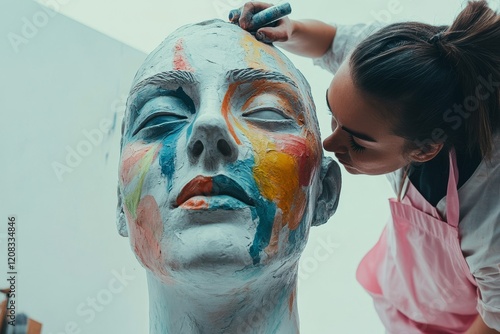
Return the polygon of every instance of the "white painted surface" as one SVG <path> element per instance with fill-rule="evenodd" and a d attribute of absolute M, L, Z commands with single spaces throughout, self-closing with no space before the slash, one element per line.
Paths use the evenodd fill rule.
<path fill-rule="evenodd" d="M 216 17 L 222 18 L 226 9 L 239 6 L 242 0 L 142 1 L 54 0 L 62 13 L 92 28 L 88 29 L 62 15 L 51 16 L 16 53 L 7 39 L 10 32 L 21 33 L 26 20 L 31 21 L 41 8 L 26 0 L 4 0 L 0 6 L 0 55 L 1 73 L 0 80 L 2 115 L 0 179 L 0 240 L 2 269 L 5 264 L 5 236 L 7 215 L 16 214 L 19 222 L 18 245 L 19 256 L 18 283 L 20 309 L 45 324 L 43 334 L 78 333 L 147 333 L 147 289 L 144 271 L 133 256 L 126 239 L 119 237 L 115 227 L 116 186 L 119 136 L 117 132 L 91 147 L 91 151 L 60 183 L 52 167 L 53 161 L 64 162 L 68 147 L 76 150 L 86 138 L 83 131 L 100 130 L 101 121 L 113 119 L 113 112 L 122 105 L 121 96 L 127 93 L 130 83 L 143 55 L 113 39 L 146 53 L 150 51 L 169 33 L 180 25 Z M 308 245 L 303 255 L 298 299 L 302 333 L 353 333 L 384 333 L 368 297 L 355 280 L 354 273 L 359 260 L 377 239 L 388 214 L 386 198 L 392 195 L 384 177 L 350 176 L 343 170 L 343 191 L 339 210 L 327 225 L 312 229 Z M 393 0 L 334 1 L 328 0 L 291 1 L 294 18 L 316 18 L 331 22 L 350 23 L 373 20 L 375 14 L 388 9 Z M 399 14 L 391 15 L 393 21 L 408 19 L 447 24 L 461 7 L 461 0 L 423 1 L 400 0 Z M 331 78 L 329 74 L 313 66 L 310 60 L 290 57 L 311 82 L 324 138 L 330 129 L 324 98 L 326 88 Z M 99 311 L 90 312 L 93 298 Z"/>

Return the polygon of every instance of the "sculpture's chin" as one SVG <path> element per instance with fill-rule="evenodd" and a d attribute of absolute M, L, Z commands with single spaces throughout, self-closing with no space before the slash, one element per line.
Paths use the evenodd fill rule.
<path fill-rule="evenodd" d="M 188 227 L 165 236 L 161 244 L 164 267 L 174 276 L 178 274 L 181 275 L 183 271 L 200 271 L 212 274 L 230 274 L 253 264 L 250 250 L 256 230 L 250 215 L 240 213 L 240 220 L 230 221 L 192 224 Z"/>

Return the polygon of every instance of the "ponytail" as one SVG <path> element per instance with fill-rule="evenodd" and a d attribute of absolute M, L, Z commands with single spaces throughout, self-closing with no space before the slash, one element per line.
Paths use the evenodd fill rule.
<path fill-rule="evenodd" d="M 398 23 L 387 26 L 365 40 L 354 50 L 350 58 L 351 72 L 355 85 L 369 95 L 389 106 L 386 116 L 392 120 L 394 133 L 407 139 L 407 149 L 429 149 L 429 145 L 443 143 L 446 149 L 454 147 L 470 154 L 479 150 L 484 158 L 490 158 L 493 147 L 493 136 L 500 128 L 500 16 L 490 8 L 485 1 L 470 1 L 466 7 L 457 17 L 451 26 L 435 26 L 413 22 Z"/>

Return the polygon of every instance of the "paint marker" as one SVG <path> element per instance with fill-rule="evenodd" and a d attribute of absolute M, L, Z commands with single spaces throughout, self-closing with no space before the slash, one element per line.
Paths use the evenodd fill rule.
<path fill-rule="evenodd" d="M 262 27 L 278 20 L 292 12 L 290 3 L 287 2 L 285 3 L 274 6 L 268 8 L 255 14 L 252 18 L 250 24 L 251 30 L 257 30 Z M 231 21 L 235 16 L 239 17 L 241 14 L 241 9 L 232 9 L 229 14 L 229 20 Z"/>

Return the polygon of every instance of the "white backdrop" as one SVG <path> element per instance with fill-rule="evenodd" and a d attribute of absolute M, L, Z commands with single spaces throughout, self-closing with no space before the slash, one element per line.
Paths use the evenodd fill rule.
<path fill-rule="evenodd" d="M 18 312 L 23 311 L 44 324 L 43 334 L 110 333 L 148 333 L 148 297 L 144 271 L 136 261 L 126 239 L 118 236 L 115 225 L 116 189 L 119 134 L 119 124 L 125 98 L 135 71 L 146 55 L 171 32 L 181 25 L 217 17 L 225 20 L 228 10 L 245 2 L 237 0 L 113 0 L 39 0 L 54 11 L 28 0 L 3 0 L 0 4 L 0 81 L 2 124 L 0 134 L 0 264 L 0 287 L 7 286 L 6 247 L 7 216 L 17 215 L 17 292 Z M 355 280 L 355 269 L 361 258 L 376 241 L 388 216 L 387 198 L 393 196 L 384 177 L 351 176 L 343 170 L 343 191 L 338 211 L 328 224 L 312 229 L 308 245 L 301 261 L 298 299 L 302 334 L 335 334 L 384 333 L 369 298 Z M 290 0 L 293 9 L 292 18 L 315 18 L 329 22 L 354 23 L 381 20 L 387 21 L 418 20 L 438 24 L 449 23 L 462 7 L 461 0 L 356 0 L 348 1 L 326 0 Z M 329 119 L 323 96 L 332 75 L 313 66 L 311 60 L 290 56 L 312 85 L 323 137 L 329 134 Z"/>

